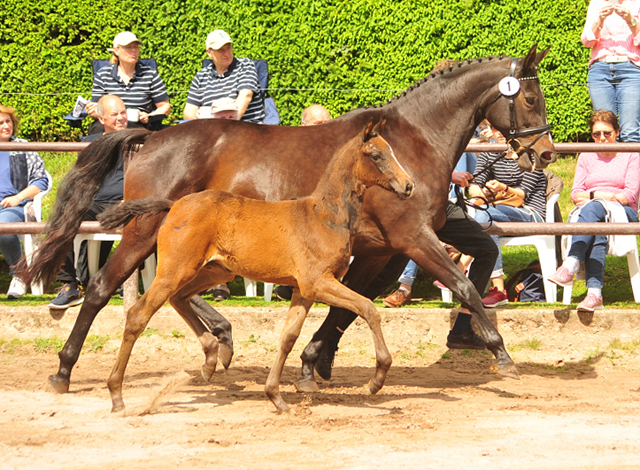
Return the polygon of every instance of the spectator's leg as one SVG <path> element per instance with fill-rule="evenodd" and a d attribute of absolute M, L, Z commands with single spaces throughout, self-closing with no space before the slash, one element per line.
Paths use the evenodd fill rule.
<path fill-rule="evenodd" d="M 17 264 L 22 256 L 22 249 L 20 239 L 18 235 L 0 235 L 0 249 L 9 268 L 12 276 L 15 274 Z M 21 206 L 0 209 L 0 223 L 10 222 L 8 223 L 25 222 L 24 213 L 24 208 Z"/>
<path fill-rule="evenodd" d="M 589 67 L 588 78 L 588 84 L 589 92 L 594 110 L 608 110 L 618 115 L 618 109 L 616 101 L 616 91 L 613 84 L 615 77 L 612 70 L 612 64 L 608 64 L 604 62 L 596 61 Z"/>
<path fill-rule="evenodd" d="M 625 142 L 640 142 L 640 68 L 631 62 L 615 64 L 616 76 L 617 81 L 615 86 L 616 92 L 616 101 L 618 110 L 620 129 L 620 141 Z"/>

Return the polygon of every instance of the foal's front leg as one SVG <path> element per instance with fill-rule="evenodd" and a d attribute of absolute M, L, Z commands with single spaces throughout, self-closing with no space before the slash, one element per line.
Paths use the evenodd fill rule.
<path fill-rule="evenodd" d="M 308 283 L 300 282 L 302 294 L 317 301 L 349 310 L 356 313 L 366 321 L 372 333 L 376 355 L 376 371 L 374 376 L 368 384 L 369 391 L 373 394 L 377 393 L 383 386 L 389 369 L 392 363 L 392 359 L 384 340 L 381 325 L 381 318 L 372 301 L 353 291 L 331 276 L 324 275 Z"/>
<path fill-rule="evenodd" d="M 313 304 L 313 301 L 302 298 L 299 289 L 295 288 L 293 294 L 290 308 L 282 334 L 280 344 L 273 367 L 269 375 L 265 384 L 265 392 L 268 397 L 280 412 L 284 412 L 290 410 L 280 394 L 279 387 L 284 366 L 287 357 L 299 336 L 304 322 L 309 310 Z"/>

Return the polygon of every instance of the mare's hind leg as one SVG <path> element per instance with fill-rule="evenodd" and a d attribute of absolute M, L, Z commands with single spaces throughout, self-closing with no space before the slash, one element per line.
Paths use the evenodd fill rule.
<path fill-rule="evenodd" d="M 372 301 L 353 291 L 334 278 L 326 275 L 313 280 L 307 281 L 298 280 L 301 288 L 301 293 L 305 296 L 327 304 L 339 307 L 355 312 L 365 320 L 370 327 L 373 337 L 376 356 L 376 371 L 374 376 L 368 384 L 369 391 L 373 394 L 377 393 L 384 384 L 387 374 L 392 362 L 391 356 L 386 346 L 382 332 L 380 315 Z"/>
<path fill-rule="evenodd" d="M 326 340 L 334 331 L 337 326 L 352 322 L 358 315 L 350 311 L 332 305 L 328 315 L 319 329 L 314 334 L 311 340 L 304 350 L 300 357 L 302 361 L 301 377 L 295 382 L 299 392 L 312 392 L 318 389 L 314 375 L 314 367 L 321 352 L 326 345 Z M 388 261 L 390 257 L 370 257 L 366 258 L 356 257 L 351 264 L 347 273 L 343 279 L 343 283 L 357 293 L 363 293 L 376 275 Z M 331 377 L 325 374 L 323 378 L 327 380 Z"/>
<path fill-rule="evenodd" d="M 191 307 L 197 315 L 206 325 L 217 339 L 219 343 L 218 359 L 226 370 L 229 368 L 234 352 L 232 336 L 232 327 L 229 321 L 220 314 L 203 299 L 197 295 L 193 295 L 190 301 Z M 214 286 L 218 284 L 211 284 Z M 203 292 L 201 290 L 196 292 Z"/>
<path fill-rule="evenodd" d="M 206 381 L 210 381 L 216 369 L 218 358 L 226 369 L 233 353 L 225 344 L 219 343 L 217 338 L 203 325 L 193 307 L 193 298 L 194 293 L 203 291 L 207 288 L 232 280 L 235 275 L 224 268 L 214 263 L 210 263 L 198 272 L 197 277 L 186 285 L 170 298 L 170 303 L 194 332 L 201 343 L 205 357 L 205 362 L 201 370 L 202 376 Z"/>
<path fill-rule="evenodd" d="M 467 305 L 489 350 L 493 353 L 497 360 L 499 371 L 502 375 L 518 379 L 519 376 L 514 362 L 506 351 L 502 337 L 486 314 L 479 294 L 472 283 L 455 265 L 447 254 L 434 233 L 430 231 L 424 231 L 419 238 L 421 245 L 407 251 L 407 255 L 428 273 L 437 278 L 452 291 L 463 304 Z"/>
<path fill-rule="evenodd" d="M 49 377 L 49 383 L 53 390 L 59 393 L 66 393 L 69 389 L 71 372 L 79 357 L 83 343 L 94 320 L 98 313 L 108 302 L 113 293 L 133 272 L 153 250 L 156 240 L 155 233 L 160 222 L 164 216 L 157 218 L 148 217 L 144 219 L 144 224 L 139 224 L 135 231 L 130 228 L 125 228 L 122 239 L 118 247 L 102 269 L 90 279 L 85 298 L 70 335 L 63 348 L 59 353 L 59 368 L 57 373 Z"/>
<path fill-rule="evenodd" d="M 280 413 L 290 410 L 282 397 L 279 389 L 282 373 L 286 359 L 300 334 L 303 325 L 309 310 L 313 304 L 313 301 L 301 298 L 299 289 L 295 288 L 293 294 L 290 308 L 288 312 L 286 322 L 282 334 L 279 347 L 274 364 L 265 384 L 265 393 Z"/>

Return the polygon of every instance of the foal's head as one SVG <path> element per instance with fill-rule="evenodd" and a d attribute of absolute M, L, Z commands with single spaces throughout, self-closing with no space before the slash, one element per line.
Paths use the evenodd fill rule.
<path fill-rule="evenodd" d="M 360 149 L 362 156 L 356 166 L 357 176 L 364 185 L 368 187 L 376 185 L 392 191 L 401 199 L 405 199 L 411 196 L 415 186 L 413 181 L 397 160 L 391 147 L 385 139 L 380 135 L 384 127 L 385 120 L 384 118 L 376 123 L 370 121 L 362 133 Z"/>

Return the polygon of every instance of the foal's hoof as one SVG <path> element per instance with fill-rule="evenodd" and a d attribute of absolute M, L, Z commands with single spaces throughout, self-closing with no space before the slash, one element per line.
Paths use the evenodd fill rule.
<path fill-rule="evenodd" d="M 125 407 L 124 403 L 120 404 L 117 404 L 119 405 L 113 404 L 111 412 L 114 413 L 118 413 L 124 411 Z"/>
<path fill-rule="evenodd" d="M 201 374 L 203 378 L 206 382 L 210 382 L 215 372 L 215 368 L 211 369 L 206 367 L 207 366 L 203 366 L 201 369 Z"/>
<path fill-rule="evenodd" d="M 63 379 L 55 375 L 50 375 L 48 381 L 49 379 L 49 384 L 53 391 L 60 394 L 69 392 L 70 381 L 67 379 Z"/>
<path fill-rule="evenodd" d="M 509 377 L 518 380 L 520 379 L 517 369 L 514 363 L 510 363 L 512 364 L 498 364 L 498 373 L 506 377 Z"/>
<path fill-rule="evenodd" d="M 378 386 L 372 381 L 374 380 L 370 380 L 366 387 L 371 394 L 374 395 L 382 388 L 382 386 Z"/>
<path fill-rule="evenodd" d="M 317 384 L 314 380 L 306 379 L 300 379 L 293 384 L 296 388 L 297 392 L 302 393 L 310 393 L 319 392 L 320 390 Z"/>
<path fill-rule="evenodd" d="M 223 366 L 225 370 L 228 370 L 234 353 L 232 349 L 226 344 L 221 342 L 219 344 L 218 355 L 218 359 Z"/>

